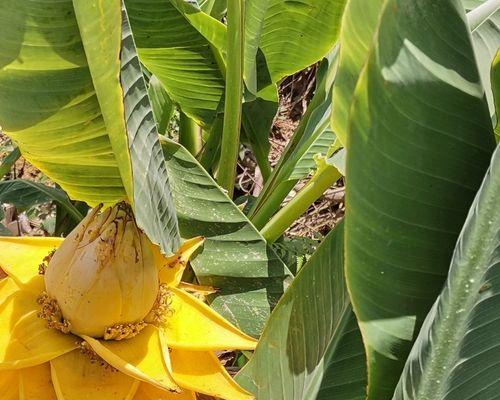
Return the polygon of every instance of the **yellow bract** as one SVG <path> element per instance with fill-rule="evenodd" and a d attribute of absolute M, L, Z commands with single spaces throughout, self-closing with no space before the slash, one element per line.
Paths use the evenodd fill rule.
<path fill-rule="evenodd" d="M 150 325 L 133 340 L 133 345 L 128 341 L 101 341 L 88 337 L 83 337 L 89 344 L 96 353 L 112 366 L 124 373 L 163 389 L 178 392 L 181 390 L 172 377 L 164 360 L 164 356 L 157 329 L 156 327 Z M 168 357 L 168 350 L 165 355 Z"/>
<path fill-rule="evenodd" d="M 183 387 L 220 398 L 235 400 L 249 400 L 253 398 L 250 394 L 243 392 L 239 386 L 234 382 L 214 354 L 210 352 L 197 352 L 173 349 L 171 353 L 172 364 L 175 366 L 173 372 L 174 379 Z"/>
<path fill-rule="evenodd" d="M 256 340 L 245 334 L 214 311 L 208 306 L 193 296 L 183 291 L 176 288 L 172 288 L 172 302 L 171 306 L 173 311 L 172 315 L 162 327 L 162 333 L 165 335 L 170 346 L 174 348 L 196 350 L 224 350 L 229 348 L 246 349 L 250 350 L 255 348 Z"/>
<path fill-rule="evenodd" d="M 58 400 L 52 383 L 51 370 L 49 362 L 32 367 L 19 370 L 20 381 L 19 382 L 19 394 L 20 400 L 32 400 L 36 399 L 53 400 Z"/>
<path fill-rule="evenodd" d="M 133 398 L 140 382 L 125 374 L 118 373 L 105 365 L 92 361 L 87 355 L 83 354 L 79 351 L 74 351 L 51 361 L 51 375 L 53 384 L 56 392 L 59 399 L 78 400 L 88 400 L 92 399 L 107 400 L 129 400 Z"/>
<path fill-rule="evenodd" d="M 0 371 L 0 393 L 2 393 L 2 400 L 19 400 L 19 391 L 18 387 L 19 383 L 19 375 L 18 371 Z"/>
<path fill-rule="evenodd" d="M 95 209 L 64 242 L 56 238 L 0 238 L 0 266 L 9 276 L 0 281 L 0 396 L 2 400 L 194 400 L 197 392 L 228 400 L 248 400 L 254 397 L 237 385 L 221 365 L 213 351 L 232 349 L 255 349 L 256 341 L 239 330 L 186 290 L 196 294 L 208 294 L 213 289 L 181 283 L 180 279 L 190 257 L 203 242 L 201 237 L 186 241 L 174 256 L 166 258 L 154 246 L 150 257 L 141 252 L 144 245 L 136 231 L 127 230 L 127 223 L 110 233 L 109 222 L 117 220 L 109 210 L 99 215 Z M 65 334 L 47 327 L 46 322 L 37 315 L 41 309 L 36 299 L 46 288 L 43 276 L 38 275 L 38 267 L 53 250 L 58 248 L 47 269 L 52 294 L 66 293 L 68 276 L 74 275 L 72 295 L 85 297 L 92 293 L 90 282 L 99 283 L 88 275 L 97 272 L 85 258 L 95 256 L 110 257 L 97 250 L 86 255 L 79 242 L 92 243 L 91 235 L 105 239 L 111 237 L 128 246 L 132 244 L 139 253 L 132 254 L 125 248 L 120 252 L 128 257 L 127 267 L 137 264 L 136 260 L 141 258 L 141 267 L 154 272 L 157 288 L 161 282 L 168 292 L 168 300 L 164 305 L 167 311 L 163 322 L 155 321 L 160 326 L 155 326 L 143 321 L 145 327 L 136 337 L 123 340 L 104 340 L 84 334 L 78 329 L 79 335 Z M 88 298 L 95 308 L 95 315 L 85 313 L 85 307 L 74 307 L 72 312 L 82 311 L 81 325 L 85 330 L 84 322 L 98 316 L 110 306 L 104 293 L 105 289 L 115 294 L 112 285 L 101 285 L 100 301 Z M 151 294 L 143 290 L 139 296 L 134 285 L 120 289 L 125 298 L 121 299 L 123 307 L 134 307 L 134 300 L 147 302 L 151 308 Z M 71 322 L 75 321 L 75 313 L 68 319 L 67 308 L 58 301 L 63 317 Z M 73 266 L 78 258 L 83 259 L 90 270 Z M 79 279 L 85 284 L 77 289 Z M 68 259 L 71 269 L 63 264 Z M 99 223 L 93 221 L 100 216 Z"/>
<path fill-rule="evenodd" d="M 182 275 L 189 260 L 196 250 L 201 247 L 205 239 L 200 236 L 185 241 L 174 255 L 169 257 L 165 257 L 158 252 L 156 253 L 159 269 L 160 281 L 170 286 L 178 286 L 181 281 Z"/>
<path fill-rule="evenodd" d="M 74 349 L 76 345 L 74 338 L 47 328 L 45 322 L 37 317 L 38 307 L 35 294 L 30 290 L 21 289 L 10 277 L 0 281 L 0 298 L 2 302 L 0 306 L 0 370 L 15 368 L 23 368 L 37 365 Z M 42 278 L 37 276 L 33 281 L 33 286 L 39 286 L 36 280 Z"/>

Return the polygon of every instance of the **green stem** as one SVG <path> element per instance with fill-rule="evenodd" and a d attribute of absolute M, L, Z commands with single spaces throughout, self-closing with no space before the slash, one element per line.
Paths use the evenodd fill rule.
<path fill-rule="evenodd" d="M 196 122 L 182 112 L 180 112 L 179 129 L 179 141 L 192 155 L 196 156 L 201 149 L 202 144 L 201 139 L 201 134 L 200 129 Z"/>
<path fill-rule="evenodd" d="M 262 229 L 261 233 L 268 242 L 271 243 L 277 240 L 295 220 L 307 210 L 311 204 L 315 202 L 330 187 L 343 175 L 332 165 L 327 164 L 320 169 L 316 173 L 303 189 L 284 207 L 277 213 L 273 217 Z"/>
<path fill-rule="evenodd" d="M 232 0 L 228 2 L 227 17 L 227 26 L 228 50 L 227 63 L 225 104 L 221 155 L 217 180 L 220 185 L 227 190 L 229 197 L 233 196 L 236 173 L 236 167 L 239 148 L 242 105 L 243 81 L 243 55 L 244 33 L 244 0 Z"/>
<path fill-rule="evenodd" d="M 279 208 L 283 201 L 293 188 L 297 182 L 297 180 L 292 180 L 283 182 L 277 186 L 275 188 L 272 192 L 268 192 L 268 195 L 261 204 L 262 206 L 256 210 L 256 212 L 252 215 L 250 219 L 254 226 L 258 229 L 262 229 Z"/>

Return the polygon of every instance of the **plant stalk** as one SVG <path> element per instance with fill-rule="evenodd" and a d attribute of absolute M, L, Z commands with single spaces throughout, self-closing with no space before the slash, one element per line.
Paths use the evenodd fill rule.
<path fill-rule="evenodd" d="M 276 241 L 296 219 L 306 211 L 312 203 L 322 196 L 324 192 L 336 182 L 342 175 L 333 165 L 327 164 L 317 171 L 311 179 L 297 194 L 288 204 L 276 213 L 260 232 L 269 243 Z"/>
<path fill-rule="evenodd" d="M 200 128 L 199 127 L 194 120 L 189 117 L 182 112 L 180 112 L 179 127 L 179 141 L 194 157 L 200 152 L 202 145 Z"/>
<path fill-rule="evenodd" d="M 242 107 L 243 79 L 243 58 L 244 36 L 244 0 L 232 0 L 228 1 L 227 18 L 227 32 L 228 44 L 227 48 L 228 54 L 227 59 L 226 82 L 225 104 L 221 154 L 217 179 L 218 183 L 227 190 L 229 197 L 233 196 L 236 173 L 237 160 L 239 148 Z"/>
<path fill-rule="evenodd" d="M 268 195 L 261 204 L 261 207 L 257 209 L 255 213 L 250 218 L 253 225 L 259 230 L 263 228 L 273 215 L 280 207 L 280 205 L 296 184 L 298 180 L 289 180 L 278 184 L 272 192 L 268 192 L 267 195 Z"/>

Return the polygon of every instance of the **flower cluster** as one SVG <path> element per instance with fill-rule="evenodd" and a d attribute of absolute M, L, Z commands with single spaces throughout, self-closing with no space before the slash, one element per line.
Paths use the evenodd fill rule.
<path fill-rule="evenodd" d="M 203 238 L 188 239 L 173 256 L 164 257 L 137 226 L 130 207 L 122 203 L 103 211 L 100 207 L 95 208 L 66 239 L 52 238 L 20 238 L 0 237 L 0 267 L 9 275 L 0 281 L 0 391 L 3 400 L 31 399 L 50 400 L 195 400 L 198 393 L 230 400 L 248 400 L 254 397 L 237 385 L 221 365 L 215 352 L 230 349 L 255 349 L 256 342 L 215 312 L 199 298 L 211 289 L 181 282 L 182 274 L 190 257 L 203 242 Z"/>

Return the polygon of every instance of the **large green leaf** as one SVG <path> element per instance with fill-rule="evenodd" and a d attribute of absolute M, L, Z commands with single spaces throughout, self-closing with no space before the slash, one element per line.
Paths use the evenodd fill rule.
<path fill-rule="evenodd" d="M 237 380 L 260 400 L 286 399 L 307 400 L 323 399 L 334 400 L 361 400 L 365 398 L 366 375 L 366 364 L 361 336 L 350 304 L 343 273 L 344 261 L 343 224 L 331 232 L 300 271 L 271 315 L 254 355 L 238 376 Z"/>
<path fill-rule="evenodd" d="M 207 237 L 202 252 L 191 262 L 199 282 L 221 289 L 211 301 L 211 306 L 250 335 L 256 336 L 260 334 L 271 311 L 283 293 L 285 285 L 291 276 L 289 271 L 239 209 L 234 204 L 188 151 L 178 144 L 169 140 L 162 142 L 167 167 L 175 200 L 181 235 L 186 238 L 202 235 Z"/>
<path fill-rule="evenodd" d="M 440 290 L 447 273 L 451 254 L 468 209 L 484 175 L 494 146 L 494 139 L 488 110 L 472 47 L 469 30 L 463 8 L 457 0 L 385 0 L 381 12 L 369 18 L 378 21 L 368 58 L 357 85 L 349 117 L 346 206 L 346 274 L 353 307 L 357 315 L 367 351 L 369 374 L 368 399 L 387 399 L 391 395 L 419 327 Z M 350 30 L 366 17 L 366 1 L 351 0 L 352 8 L 344 27 Z M 343 49 L 351 49 L 359 43 L 357 37 L 344 33 Z"/>
<path fill-rule="evenodd" d="M 500 378 L 498 366 L 500 358 L 500 320 L 499 315 L 500 299 L 500 151 L 498 148 L 493 157 L 491 165 L 480 190 L 472 206 L 456 246 L 446 284 L 440 296 L 428 316 L 409 357 L 394 397 L 395 400 L 429 399 L 444 400 L 490 400 L 500 398 Z"/>
<path fill-rule="evenodd" d="M 71 0 L 54 2 L 40 1 L 21 1 L 7 0 L 0 3 L 0 104 L 0 122 L 5 132 L 16 141 L 27 159 L 60 183 L 71 196 L 92 203 L 117 201 L 126 197 L 125 182 L 131 187 L 130 159 L 123 161 L 123 178 L 120 173 L 120 161 L 114 156 L 111 140 L 105 129 L 105 125 L 85 54 Z M 106 41 L 111 43 L 111 37 L 117 35 L 111 29 L 107 34 Z M 125 136 L 123 130 L 121 140 Z"/>
<path fill-rule="evenodd" d="M 472 35 L 475 53 L 483 85 L 485 89 L 491 115 L 495 116 L 495 104 L 492 91 L 490 74 L 491 76 L 492 63 L 495 56 L 500 47 L 500 0 L 488 0 L 479 7 L 468 13 L 468 19 L 471 26 Z"/>
<path fill-rule="evenodd" d="M 225 42 L 225 27 L 219 22 L 182 0 L 125 0 L 141 61 L 161 81 L 172 100 L 180 106 L 183 112 L 192 118 L 200 125 L 206 127 L 212 124 L 218 111 L 222 109 L 224 93 L 223 63 L 219 54 L 221 44 Z"/>
<path fill-rule="evenodd" d="M 132 165 L 134 184 L 134 208 L 135 216 L 139 225 L 144 228 L 149 238 L 155 243 L 159 243 L 163 251 L 168 254 L 176 250 L 180 243 L 178 224 L 167 172 L 158 135 L 157 127 L 149 100 L 148 94 L 124 4 L 122 10 L 122 36 L 121 59 L 121 84 L 124 96 L 124 106 L 130 155 L 132 160 Z"/>
<path fill-rule="evenodd" d="M 96 8 L 96 0 L 20 1 L 7 0 L 0 3 L 0 122 L 5 132 L 17 142 L 25 158 L 62 186 L 71 198 L 84 201 L 92 205 L 102 202 L 112 203 L 126 199 L 134 204 L 138 222 L 154 241 L 161 244 L 165 252 L 171 252 L 179 243 L 177 223 L 155 125 L 135 49 L 119 0 L 106 1 Z"/>
<path fill-rule="evenodd" d="M 255 94 L 269 85 L 314 63 L 326 55 L 335 44 L 340 27 L 340 21 L 346 0 L 308 0 L 294 1 L 272 0 L 246 0 L 245 39 L 245 78 L 248 89 Z"/>

